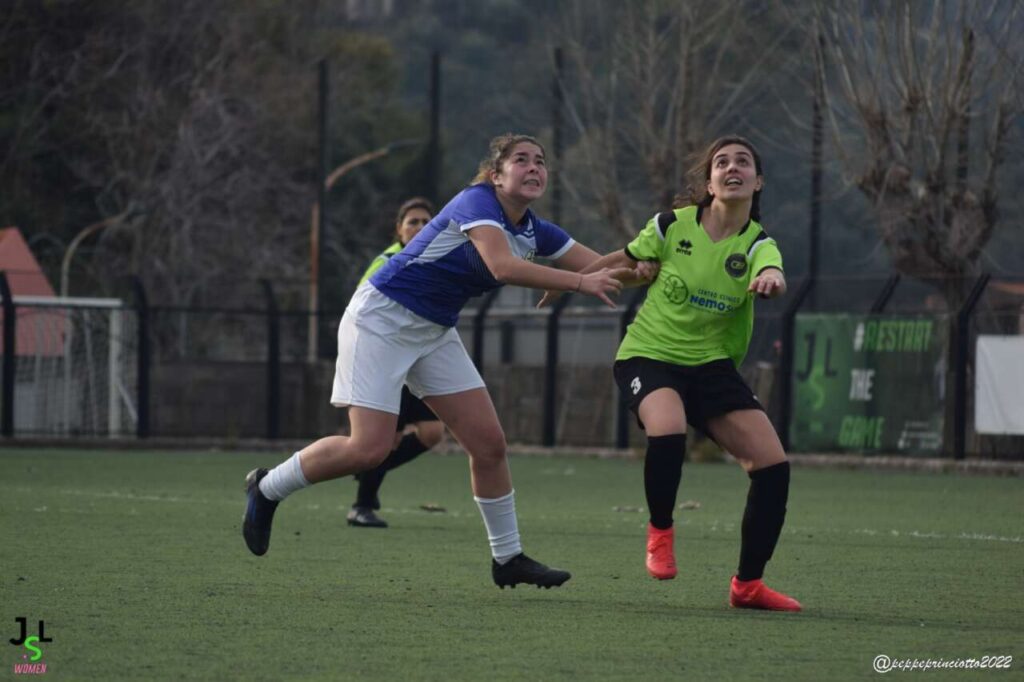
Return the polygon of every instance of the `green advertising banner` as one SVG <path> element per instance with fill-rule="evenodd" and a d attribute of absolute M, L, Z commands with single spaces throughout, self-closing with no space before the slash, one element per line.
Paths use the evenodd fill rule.
<path fill-rule="evenodd" d="M 937 455 L 942 449 L 943 425 L 949 323 L 945 316 L 852 315 L 848 314 L 799 314 L 795 320 L 793 379 L 794 383 L 790 443 L 794 451 L 813 452 L 843 451 Z"/>

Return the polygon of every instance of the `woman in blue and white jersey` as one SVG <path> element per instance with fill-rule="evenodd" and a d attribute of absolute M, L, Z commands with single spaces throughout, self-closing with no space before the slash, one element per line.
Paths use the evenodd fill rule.
<path fill-rule="evenodd" d="M 592 295 L 615 307 L 609 296 L 641 274 L 632 268 L 604 269 L 588 274 L 578 272 L 600 256 L 572 239 L 563 229 L 536 216 L 528 206 L 543 195 L 548 181 L 543 147 L 531 136 L 507 134 L 494 139 L 473 183 L 451 200 L 409 244 L 356 291 L 339 326 L 337 366 L 331 403 L 348 407 L 352 435 L 321 438 L 272 470 L 255 469 L 246 477 L 248 502 L 242 531 L 249 549 L 258 556 L 267 552 L 273 514 L 279 501 L 299 488 L 373 468 L 387 456 L 393 442 L 403 383 L 438 415 L 469 455 L 473 493 L 483 516 L 492 552 L 492 578 L 501 587 L 523 583 L 552 588 L 566 582 L 571 574 L 539 564 L 522 553 L 503 432 L 490 397 L 455 328 L 459 313 L 469 299 L 506 284 Z M 535 255 L 552 260 L 556 268 L 533 263 Z"/>

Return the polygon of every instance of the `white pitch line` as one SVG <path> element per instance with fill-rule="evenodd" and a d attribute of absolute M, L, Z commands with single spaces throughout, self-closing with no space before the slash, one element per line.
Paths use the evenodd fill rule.
<path fill-rule="evenodd" d="M 946 539 L 1013 543 L 1017 544 L 1024 543 L 1024 536 L 1006 536 L 974 531 L 962 531 L 954 535 L 914 530 L 909 531 L 893 529 L 883 530 L 863 528 L 846 531 L 833 528 L 786 527 L 783 532 L 787 535 L 796 535 L 810 533 L 841 533 L 872 536 L 907 537 L 922 539 Z M 58 492 L 65 495 L 137 501 L 205 504 L 223 504 L 238 505 L 240 501 L 224 499 L 212 500 L 153 495 L 142 495 L 117 491 L 101 492 L 76 489 L 63 489 Z M 692 517 L 683 521 L 679 525 L 716 532 L 735 532 L 735 524 L 714 521 L 708 526 L 701 527 L 694 523 Z M 383 508 L 382 513 L 403 515 L 425 513 L 417 509 L 405 509 Z M 312 503 L 303 506 L 308 510 L 317 511 L 321 510 L 321 505 Z M 23 487 L 13 489 L 22 493 L 34 493 L 38 490 Z M 32 509 L 38 513 L 46 513 L 49 509 L 45 506 Z M 450 511 L 445 514 L 454 517 L 460 516 L 457 511 Z M 336 510 L 345 510 L 348 506 L 340 505 Z"/>
<path fill-rule="evenodd" d="M 916 530 L 904 531 L 895 529 L 883 530 L 864 528 L 847 531 L 842 531 L 835 529 L 817 529 L 801 527 L 792 529 L 786 527 L 783 532 L 787 534 L 820 533 L 836 533 L 847 532 L 856 535 L 903 537 L 909 537 L 923 539 L 955 539 L 1018 543 L 1024 543 L 1024 536 L 1004 536 L 992 534 L 962 531 L 954 536 L 935 532 L 924 532 Z"/>
<path fill-rule="evenodd" d="M 227 498 L 212 500 L 200 498 L 186 498 L 175 496 L 164 496 L 148 494 L 139 494 L 116 491 L 99 492 L 90 490 L 74 489 L 63 489 L 56 492 L 61 495 L 132 501 L 184 503 L 206 505 L 219 505 L 242 506 L 245 497 L 240 495 L 236 498 Z M 316 503 L 308 503 L 300 507 L 308 511 L 316 511 L 325 510 L 329 512 L 346 511 L 350 508 L 347 504 L 330 505 L 326 506 Z M 428 512 L 417 508 L 398 508 L 382 507 L 381 512 L 386 514 L 411 515 L 423 514 Z M 27 494 L 35 494 L 39 492 L 35 489 L 22 486 L 11 489 L 15 492 Z M 443 515 L 457 518 L 464 515 L 460 510 L 448 510 Z M 33 512 L 40 513 L 48 511 L 48 506 L 33 508 Z"/>

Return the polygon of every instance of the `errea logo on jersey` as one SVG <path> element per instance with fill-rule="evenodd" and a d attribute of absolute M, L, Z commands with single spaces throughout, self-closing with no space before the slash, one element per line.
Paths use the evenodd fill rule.
<path fill-rule="evenodd" d="M 686 255 L 691 255 L 693 246 L 692 242 L 686 239 L 684 239 L 679 241 L 676 250 L 675 248 L 676 253 L 680 253 Z"/>

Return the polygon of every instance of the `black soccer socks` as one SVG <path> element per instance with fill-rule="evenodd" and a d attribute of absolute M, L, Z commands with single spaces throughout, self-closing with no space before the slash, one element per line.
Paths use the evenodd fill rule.
<path fill-rule="evenodd" d="M 649 436 L 644 468 L 644 484 L 651 525 L 662 530 L 673 527 L 673 513 L 681 478 L 681 473 L 686 447 L 686 434 L 673 434 L 664 436 Z"/>
<path fill-rule="evenodd" d="M 790 477 L 790 464 L 786 461 L 749 473 L 751 481 L 742 522 L 740 559 L 737 577 L 742 582 L 761 578 L 777 544 L 785 519 Z"/>
<path fill-rule="evenodd" d="M 363 472 L 356 477 L 359 482 L 356 501 L 354 506 L 375 510 L 380 508 L 378 493 L 386 473 L 395 468 L 413 460 L 428 449 L 415 434 L 411 433 L 404 436 L 396 447 L 380 465 L 373 469 Z"/>

